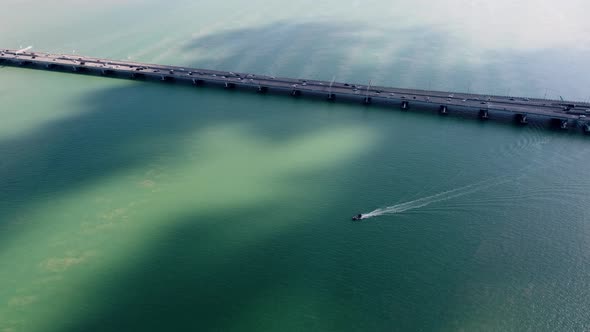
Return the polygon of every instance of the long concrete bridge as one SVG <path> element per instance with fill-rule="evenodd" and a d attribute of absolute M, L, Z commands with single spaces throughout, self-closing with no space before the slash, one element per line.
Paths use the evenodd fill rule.
<path fill-rule="evenodd" d="M 411 107 L 418 109 L 434 109 L 442 115 L 453 113 L 476 117 L 482 120 L 493 118 L 510 118 L 523 125 L 531 121 L 542 121 L 564 130 L 580 128 L 586 133 L 590 133 L 590 104 L 586 103 L 530 98 L 408 89 L 328 81 L 286 78 L 263 75 L 163 65 L 148 64 L 129 61 L 120 61 L 90 57 L 59 54 L 53 54 L 23 50 L 0 49 L 0 65 L 7 65 L 99 75 L 132 79 L 149 79 L 167 82 L 184 82 L 200 86 L 205 84 L 222 86 L 228 89 L 239 87 L 265 93 L 272 92 L 288 94 L 295 97 L 304 96 L 322 97 L 330 101 L 339 100 L 356 101 L 366 104 L 394 105 L 402 110 L 407 110 Z"/>

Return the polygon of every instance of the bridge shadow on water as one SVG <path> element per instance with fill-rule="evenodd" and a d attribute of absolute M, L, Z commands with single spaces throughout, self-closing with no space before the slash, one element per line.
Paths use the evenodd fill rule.
<path fill-rule="evenodd" d="M 432 243 L 424 250 L 420 232 L 405 232 L 406 251 L 397 253 L 402 258 L 393 269 L 389 257 L 383 255 L 381 245 L 371 245 L 371 240 L 393 225 L 375 225 L 351 228 L 324 219 L 336 210 L 354 207 L 358 188 L 370 175 L 358 174 L 359 169 L 333 165 L 309 174 L 284 174 L 286 182 L 321 177 L 323 172 L 335 172 L 344 177 L 354 177 L 349 191 L 331 192 L 325 211 L 309 211 L 300 207 L 302 215 L 288 216 L 268 209 L 269 203 L 277 208 L 293 209 L 295 205 L 305 206 L 305 199 L 295 202 L 255 201 L 238 211 L 213 214 L 198 212 L 171 216 L 149 243 L 143 243 L 142 256 L 132 263 L 109 272 L 108 284 L 75 286 L 99 298 L 82 309 L 75 308 L 55 320 L 68 317 L 58 331 L 173 330 L 221 331 L 250 329 L 263 330 L 390 330 L 393 325 L 403 330 L 436 329 L 447 319 L 449 295 L 464 282 L 455 272 L 460 257 L 469 258 L 470 251 L 458 252 L 453 243 Z M 311 103 L 272 96 L 245 96 L 212 89 L 194 91 L 190 88 L 138 83 L 129 87 L 106 90 L 81 98 L 84 112 L 1 142 L 0 183 L 0 220 L 9 224 L 47 197 L 54 198 L 94 184 L 115 174 L 141 167 L 170 152 L 171 144 L 153 145 L 153 138 L 176 140 L 221 124 L 238 123 L 246 127 L 249 134 L 280 147 L 331 127 L 329 121 L 316 121 Z M 205 50 L 212 55 L 195 61 L 196 66 L 294 76 L 328 77 L 335 74 L 344 78 L 372 79 L 371 64 L 348 66 L 358 60 L 337 56 L 343 52 L 352 52 L 360 46 L 364 50 L 381 43 L 381 38 L 366 38 L 364 25 L 280 24 L 219 34 L 196 39 L 187 49 L 196 52 Z M 230 232 L 246 232 L 261 220 L 295 223 L 301 219 L 308 221 L 291 230 L 244 245 L 236 252 L 226 255 Z M 413 78 L 409 59 L 394 61 L 392 56 L 380 63 L 379 74 L 384 84 L 420 82 Z M 439 43 L 421 59 L 427 62 L 441 52 L 458 47 L 457 43 L 430 31 L 410 30 L 399 32 L 418 40 L 425 34 Z M 437 282 L 425 280 L 424 273 L 414 262 L 431 262 L 438 251 L 456 260 L 427 268 L 430 274 L 438 277 Z M 15 223 L 0 226 L 0 239 L 26 234 L 35 224 Z M 424 44 L 415 43 L 396 53 L 398 58 L 424 54 Z M 361 158 L 378 149 L 386 149 L 391 140 L 380 137 L 376 144 L 354 158 Z M 333 232 L 334 243 L 327 247 L 314 239 L 314 234 Z M 280 106 L 286 103 L 303 105 L 297 114 L 286 115 Z M 255 107 L 266 111 L 253 114 L 247 109 Z M 374 165 L 374 170 L 387 171 L 387 166 Z M 308 189 L 327 195 L 311 185 Z M 420 67 L 425 74 L 433 67 Z M 300 289 L 300 294 L 293 294 L 292 289 Z"/>

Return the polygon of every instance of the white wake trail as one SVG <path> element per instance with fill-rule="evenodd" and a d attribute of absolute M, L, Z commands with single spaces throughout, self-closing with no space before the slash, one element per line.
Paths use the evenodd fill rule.
<path fill-rule="evenodd" d="M 380 208 L 362 215 L 362 219 L 366 219 L 379 216 L 400 213 L 411 210 L 420 208 L 434 203 L 448 200 L 470 194 L 486 189 L 508 182 L 508 179 L 499 180 L 497 179 L 492 179 L 461 187 L 443 192 L 429 196 L 383 208 Z"/>

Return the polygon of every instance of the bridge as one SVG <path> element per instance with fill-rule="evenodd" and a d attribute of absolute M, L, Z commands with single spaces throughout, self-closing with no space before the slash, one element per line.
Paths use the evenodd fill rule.
<path fill-rule="evenodd" d="M 199 86 L 207 84 L 221 86 L 227 89 L 242 88 L 264 93 L 274 92 L 288 94 L 294 97 L 307 96 L 321 97 L 331 101 L 340 100 L 355 101 L 368 105 L 373 104 L 394 105 L 404 111 L 414 107 L 427 110 L 432 109 L 443 115 L 454 113 L 476 117 L 482 120 L 508 117 L 525 126 L 531 120 L 547 122 L 564 130 L 580 128 L 586 133 L 590 133 L 590 103 L 550 100 L 545 99 L 436 91 L 376 86 L 331 81 L 285 78 L 263 75 L 165 65 L 161 65 L 78 56 L 37 52 L 31 52 L 27 49 L 22 50 L 0 49 L 0 65 L 5 65 L 72 72 L 132 79 L 158 80 L 165 82 L 184 82 Z"/>

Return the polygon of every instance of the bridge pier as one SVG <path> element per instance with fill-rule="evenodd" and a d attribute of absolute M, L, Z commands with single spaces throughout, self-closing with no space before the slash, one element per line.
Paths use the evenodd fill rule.
<path fill-rule="evenodd" d="M 86 72 L 87 70 L 87 68 L 86 67 L 76 66 L 72 66 L 72 70 L 75 72 Z"/>
<path fill-rule="evenodd" d="M 560 128 L 563 130 L 567 130 L 568 128 L 568 120 L 561 120 Z"/>
<path fill-rule="evenodd" d="M 551 125 L 555 127 L 563 130 L 567 130 L 569 124 L 567 119 L 559 118 L 552 118 L 551 121 Z"/>
<path fill-rule="evenodd" d="M 522 125 L 526 125 L 528 122 L 527 118 L 527 114 L 517 114 L 515 118 L 516 118 L 517 123 L 521 124 Z"/>
<path fill-rule="evenodd" d="M 292 90 L 291 95 L 291 96 L 296 97 L 298 97 L 302 95 L 301 91 L 299 90 Z"/>
<path fill-rule="evenodd" d="M 407 101 L 402 101 L 401 105 L 401 109 L 404 110 L 408 110 L 409 108 L 409 102 Z"/>
<path fill-rule="evenodd" d="M 193 79 L 192 80 L 192 84 L 195 86 L 200 86 L 204 85 L 204 81 L 203 80 Z"/>
<path fill-rule="evenodd" d="M 584 124 L 583 127 L 583 132 L 586 134 L 590 134 L 590 122 L 588 122 Z"/>
<path fill-rule="evenodd" d="M 131 73 L 131 78 L 134 79 L 144 79 L 145 77 L 146 76 L 142 73 Z"/>
<path fill-rule="evenodd" d="M 259 86 L 257 92 L 263 94 L 264 94 L 268 92 L 268 87 L 264 86 Z"/>
<path fill-rule="evenodd" d="M 227 89 L 234 89 L 236 87 L 235 83 L 227 82 L 224 83 L 224 88 Z"/>
<path fill-rule="evenodd" d="M 108 69 L 102 69 L 101 71 L 101 75 L 105 76 L 109 76 L 115 73 L 113 72 L 115 71 Z"/>
<path fill-rule="evenodd" d="M 174 78 L 169 76 L 166 76 L 162 75 L 160 80 L 164 82 L 170 82 L 174 81 Z"/>
<path fill-rule="evenodd" d="M 335 101 L 336 97 L 336 95 L 332 93 L 328 94 L 327 100 L 330 101 Z"/>
<path fill-rule="evenodd" d="M 488 120 L 489 118 L 489 111 L 486 109 L 480 109 L 478 114 L 480 119 L 483 120 Z"/>
<path fill-rule="evenodd" d="M 365 99 L 364 97 L 363 104 L 368 105 L 370 105 L 372 102 L 372 98 L 370 97 L 366 97 Z"/>
<path fill-rule="evenodd" d="M 441 105 L 439 108 L 439 114 L 443 115 L 447 115 L 448 113 L 448 107 L 445 105 Z"/>

